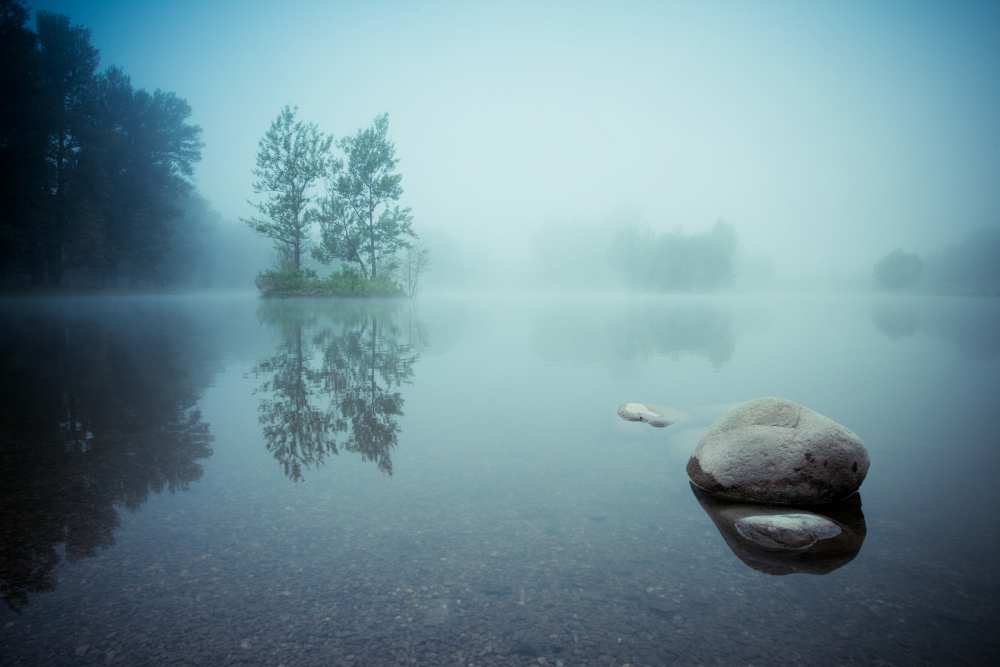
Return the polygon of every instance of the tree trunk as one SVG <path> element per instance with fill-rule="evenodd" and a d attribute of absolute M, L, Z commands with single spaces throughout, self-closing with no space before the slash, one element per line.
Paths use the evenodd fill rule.
<path fill-rule="evenodd" d="M 369 209 L 369 250 L 371 270 L 371 278 L 374 282 L 376 276 L 375 245 L 374 244 L 374 223 L 373 219 L 374 209 L 374 204 L 370 204 Z"/>
<path fill-rule="evenodd" d="M 52 223 L 45 240 L 46 249 L 44 262 L 45 268 L 45 281 L 48 287 L 57 287 L 61 281 L 62 275 L 63 235 L 66 224 L 65 219 L 65 207 L 67 138 L 65 129 L 61 129 L 59 135 L 58 151 L 56 157 L 56 185 L 53 199 L 54 205 L 51 219 Z"/>
<path fill-rule="evenodd" d="M 297 274 L 300 270 L 301 243 L 302 231 L 301 227 L 298 223 L 300 218 L 300 209 L 296 207 L 294 220 L 296 224 L 294 231 L 293 256 L 293 264 L 294 270 Z"/>

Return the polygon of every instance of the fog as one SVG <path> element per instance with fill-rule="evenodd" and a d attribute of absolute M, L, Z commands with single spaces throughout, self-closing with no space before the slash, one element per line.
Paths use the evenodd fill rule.
<path fill-rule="evenodd" d="M 923 4 L 767 3 L 763 4 L 633 3 L 624 8 L 594 3 L 420 3 L 214 3 L 34 2 L 33 8 L 56 11 L 89 28 L 103 64 L 123 67 L 138 88 L 170 90 L 189 102 L 204 145 L 192 184 L 229 226 L 252 213 L 252 169 L 259 139 L 283 105 L 298 106 L 300 117 L 341 139 L 388 111 L 404 191 L 403 198 L 433 258 L 427 289 L 490 288 L 618 288 L 636 283 L 615 270 L 608 253 L 623 228 L 656 234 L 705 234 L 723 219 L 735 233 L 732 287 L 870 286 L 873 263 L 897 247 L 928 258 L 1000 225 L 996 181 L 1000 160 L 1000 13 L 995 3 L 965 3 L 959 9 Z"/>
<path fill-rule="evenodd" d="M 1000 3 L 858 2 L 337 2 L 0 0 L 0 505 L 0 665 L 472 665 L 1000 664 L 996 555 L 1000 550 L 1000 522 L 982 516 L 1000 501 L 1000 393 Z"/>

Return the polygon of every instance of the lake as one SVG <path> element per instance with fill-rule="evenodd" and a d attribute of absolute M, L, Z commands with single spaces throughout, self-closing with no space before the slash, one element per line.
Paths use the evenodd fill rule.
<path fill-rule="evenodd" d="M 369 665 L 953 664 L 999 660 L 997 559 L 1000 458 L 1000 300 L 863 296 L 424 298 L 415 302 L 279 301 L 223 295 L 10 300 L 0 303 L 3 414 L 0 433 L 0 664 Z M 767 394 L 791 398 L 841 422 L 864 438 L 873 465 L 848 514 L 862 539 L 855 550 L 824 561 L 776 558 L 735 545 L 711 504 L 695 496 L 684 468 L 703 431 L 735 403 Z M 619 420 L 615 408 L 627 400 L 669 405 L 689 417 L 663 430 Z"/>

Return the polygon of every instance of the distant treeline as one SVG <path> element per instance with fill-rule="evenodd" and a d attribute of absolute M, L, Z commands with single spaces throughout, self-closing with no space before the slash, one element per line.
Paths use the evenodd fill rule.
<path fill-rule="evenodd" d="M 639 289 L 657 291 L 709 291 L 731 287 L 734 279 L 734 267 L 737 239 L 735 229 L 728 223 L 719 220 L 709 231 L 700 234 L 668 233 L 656 233 L 651 230 L 637 227 L 624 228 L 618 235 L 613 244 L 611 262 L 622 274 L 630 285 Z"/>
<path fill-rule="evenodd" d="M 902 291 L 909 290 L 937 293 L 994 296 L 1000 296 L 1000 229 L 989 227 L 969 232 L 956 243 L 922 257 L 915 253 L 895 249 L 879 260 L 873 268 L 873 281 L 879 288 Z"/>
<path fill-rule="evenodd" d="M 201 152 L 200 129 L 191 123 L 188 103 L 171 92 L 136 89 L 125 72 L 112 66 L 99 72 L 99 55 L 86 28 L 72 24 L 66 16 L 38 11 L 33 31 L 26 6 L 15 0 L 0 0 L 0 99 L 0 284 L 8 289 L 106 287 L 155 287 L 189 281 L 194 240 L 203 245 L 210 209 L 195 195 L 189 178 Z"/>

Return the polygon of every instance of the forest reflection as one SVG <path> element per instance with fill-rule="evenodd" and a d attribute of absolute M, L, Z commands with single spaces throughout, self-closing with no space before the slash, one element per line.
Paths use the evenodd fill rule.
<path fill-rule="evenodd" d="M 391 476 L 393 451 L 397 445 L 404 402 L 400 387 L 409 384 L 426 335 L 409 305 L 396 302 L 316 301 L 263 301 L 257 317 L 279 334 L 274 353 L 258 363 L 252 372 L 258 381 L 258 417 L 267 449 L 280 464 L 285 475 L 293 481 L 302 481 L 306 470 L 320 467 L 328 458 L 343 451 L 353 452 Z"/>
<path fill-rule="evenodd" d="M 886 299 L 875 302 L 871 310 L 871 320 L 876 329 L 889 340 L 895 343 L 912 338 L 918 334 L 925 334 L 934 339 L 946 342 L 954 346 L 968 359 L 988 360 L 1000 357 L 1000 337 L 994 335 L 1000 325 L 1000 309 L 993 301 L 977 299 L 943 299 L 930 297 L 922 299 Z"/>
<path fill-rule="evenodd" d="M 55 303 L 43 307 L 23 306 L 4 313 L 4 326 L 0 334 L 0 399 L 5 407 L 0 418 L 0 596 L 16 612 L 27 605 L 31 594 L 56 589 L 56 568 L 62 557 L 72 561 L 92 556 L 113 543 L 122 507 L 135 511 L 152 493 L 185 489 L 202 475 L 201 461 L 212 455 L 210 431 L 196 404 L 218 367 L 218 349 L 189 313 L 171 309 L 96 306 L 92 303 Z"/>

